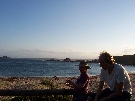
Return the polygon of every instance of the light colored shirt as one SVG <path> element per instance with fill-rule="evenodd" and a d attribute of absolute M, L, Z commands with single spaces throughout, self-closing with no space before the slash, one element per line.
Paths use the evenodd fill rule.
<path fill-rule="evenodd" d="M 100 77 L 100 81 L 105 81 L 107 83 L 108 87 L 110 87 L 111 90 L 114 91 L 116 90 L 116 83 L 124 82 L 124 87 L 123 91 L 129 91 L 127 92 L 132 93 L 131 85 L 130 78 L 127 72 L 123 66 L 118 64 L 114 64 L 114 66 L 113 70 L 111 74 L 108 73 L 108 70 L 101 69 Z"/>

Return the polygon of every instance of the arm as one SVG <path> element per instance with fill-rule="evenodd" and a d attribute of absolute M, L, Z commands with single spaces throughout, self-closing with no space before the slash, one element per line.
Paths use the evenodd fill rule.
<path fill-rule="evenodd" d="M 85 84 L 79 83 L 80 84 L 74 83 L 72 84 L 74 88 L 78 88 L 79 89 L 83 88 Z"/>
<path fill-rule="evenodd" d="M 84 88 L 89 81 L 90 79 L 88 75 L 86 74 L 82 75 L 84 76 L 79 76 L 81 77 L 77 79 L 76 83 L 75 83 L 70 80 L 68 80 L 68 83 L 73 86 L 73 88 L 81 89 Z"/>
<path fill-rule="evenodd" d="M 100 78 L 100 82 L 99 87 L 96 94 L 95 101 L 98 101 L 98 99 L 100 96 L 102 92 L 105 82 L 105 74 L 104 76 L 105 73 L 103 69 L 101 69 Z"/>
<path fill-rule="evenodd" d="M 98 99 L 102 92 L 104 85 L 105 82 L 104 81 L 100 81 L 99 87 L 96 94 L 95 101 L 98 100 Z"/>
<path fill-rule="evenodd" d="M 66 82 L 70 84 L 68 85 L 72 85 L 73 88 L 77 88 L 80 89 L 84 87 L 86 85 L 82 83 L 80 83 L 78 84 L 73 82 L 70 80 L 69 80 Z"/>
<path fill-rule="evenodd" d="M 124 85 L 124 83 L 122 82 L 118 83 L 116 85 L 116 92 L 113 93 L 108 96 L 101 99 L 100 101 L 106 101 L 112 98 L 119 96 L 121 96 L 123 91 Z"/>

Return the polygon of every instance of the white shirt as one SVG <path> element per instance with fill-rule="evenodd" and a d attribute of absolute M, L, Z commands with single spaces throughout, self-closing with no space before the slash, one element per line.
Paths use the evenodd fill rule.
<path fill-rule="evenodd" d="M 105 81 L 112 91 L 115 91 L 116 88 L 115 87 L 116 83 L 124 82 L 124 87 L 123 91 L 129 91 L 127 92 L 132 93 L 131 84 L 129 76 L 127 72 L 124 67 L 118 64 L 114 64 L 114 66 L 113 70 L 111 74 L 108 73 L 108 70 L 101 69 L 100 77 L 100 81 Z"/>

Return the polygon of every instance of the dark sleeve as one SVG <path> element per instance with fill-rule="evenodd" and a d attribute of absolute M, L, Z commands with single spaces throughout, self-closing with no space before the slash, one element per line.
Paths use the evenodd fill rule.
<path fill-rule="evenodd" d="M 89 80 L 89 76 L 86 74 L 87 75 L 83 75 L 80 79 L 80 82 L 78 82 L 84 84 Z"/>

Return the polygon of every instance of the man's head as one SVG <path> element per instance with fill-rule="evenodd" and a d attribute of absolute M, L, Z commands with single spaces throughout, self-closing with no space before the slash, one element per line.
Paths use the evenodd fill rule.
<path fill-rule="evenodd" d="M 112 57 L 108 52 L 104 51 L 100 53 L 99 58 L 100 67 L 101 67 L 106 70 L 113 64 L 115 63 L 115 59 L 114 61 L 113 55 Z"/>

